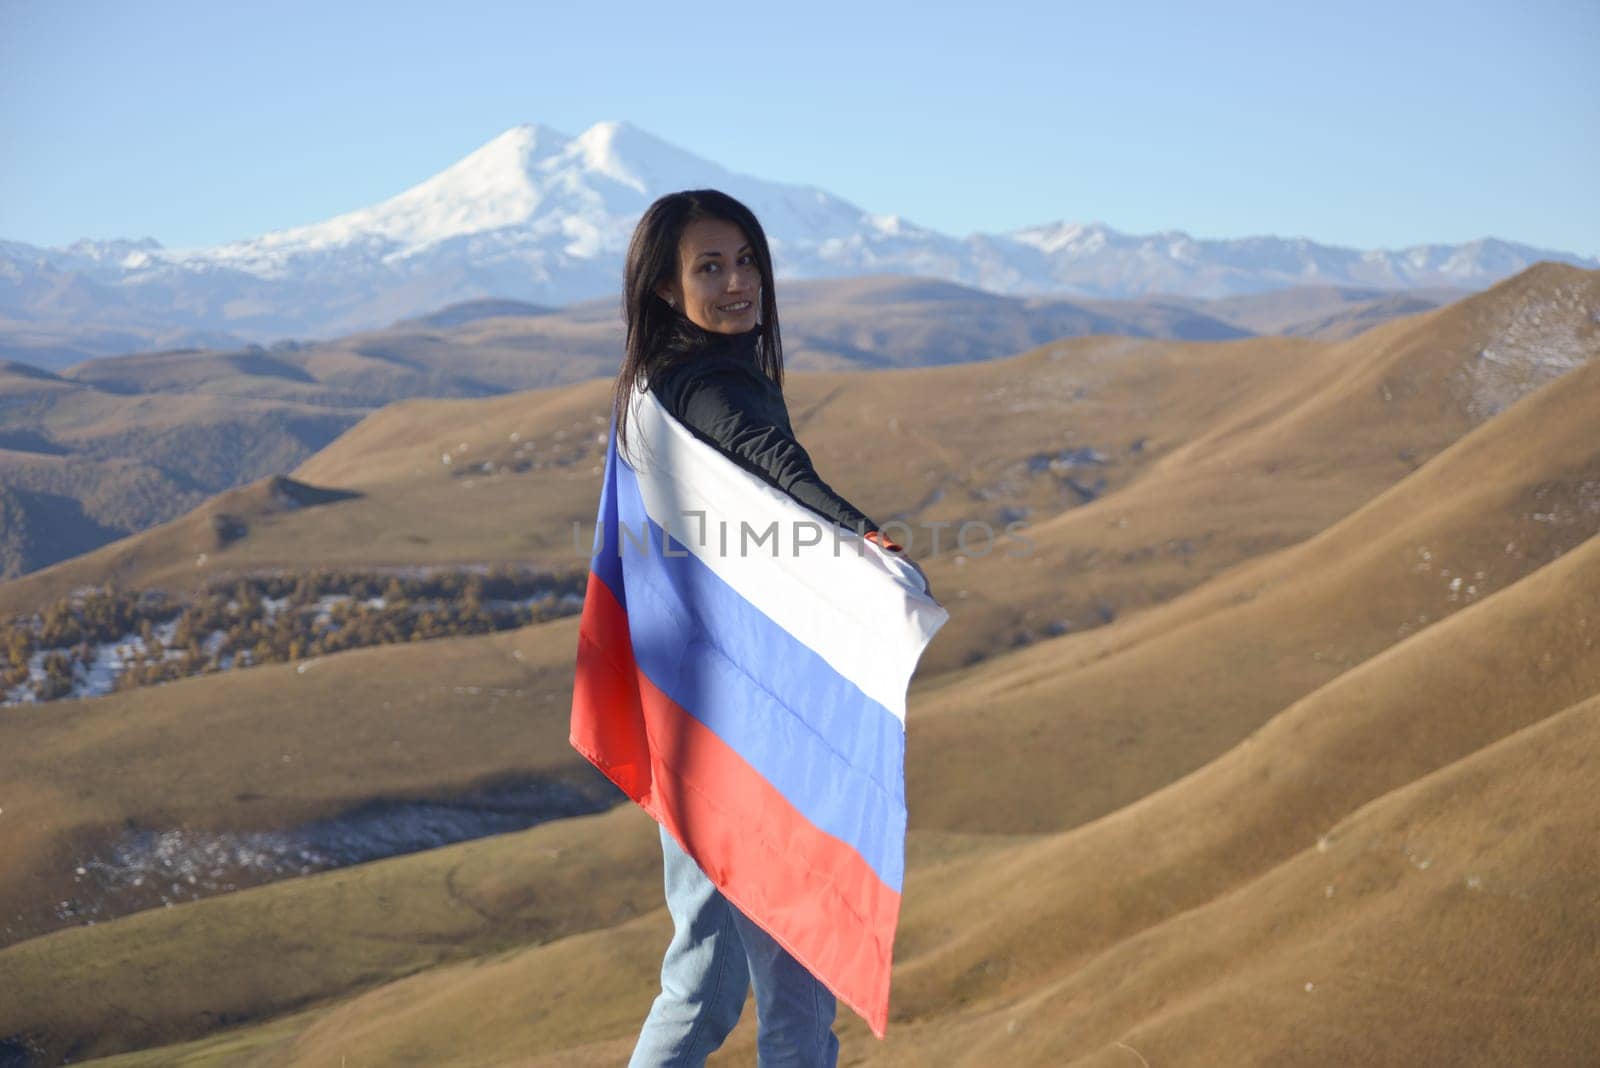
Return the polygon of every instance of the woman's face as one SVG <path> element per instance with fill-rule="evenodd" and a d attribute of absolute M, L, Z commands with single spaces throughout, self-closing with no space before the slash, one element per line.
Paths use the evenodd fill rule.
<path fill-rule="evenodd" d="M 741 226 L 721 219 L 697 219 L 686 225 L 678 248 L 678 277 L 662 284 L 656 292 L 696 325 L 707 331 L 721 333 L 742 333 L 757 326 L 762 280 L 754 252 Z"/>

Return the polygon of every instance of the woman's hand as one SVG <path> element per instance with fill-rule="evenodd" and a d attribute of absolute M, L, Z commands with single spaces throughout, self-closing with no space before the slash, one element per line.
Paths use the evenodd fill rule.
<path fill-rule="evenodd" d="M 896 554 L 904 554 L 904 548 L 891 540 L 880 530 L 875 529 L 864 534 L 865 539 L 879 545 L 886 550 Z"/>

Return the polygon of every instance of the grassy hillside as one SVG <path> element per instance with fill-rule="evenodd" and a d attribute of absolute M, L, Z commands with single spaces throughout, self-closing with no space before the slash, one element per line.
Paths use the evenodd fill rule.
<path fill-rule="evenodd" d="M 980 508 L 1030 508 L 1031 557 L 941 552 L 927 565 L 952 613 L 911 693 L 907 755 L 911 829 L 889 1040 L 877 1044 L 848 1012 L 839 1027 L 852 1064 L 1584 1064 L 1600 1026 L 1600 923 L 1588 853 L 1600 809 L 1587 786 L 1600 751 L 1600 380 L 1596 274 L 1541 267 L 1471 300 L 1337 344 L 1267 338 L 1207 345 L 1098 338 L 1054 344 L 997 364 L 794 377 L 792 410 L 821 471 L 877 517 L 958 518 Z M 96 700 L 0 710 L 0 944 L 0 1053 L 47 1063 L 127 1051 L 106 1064 L 614 1064 L 624 1059 L 651 997 L 667 930 L 653 825 L 631 807 L 313 875 L 196 860 L 199 882 L 136 888 L 104 881 L 102 861 L 141 832 L 169 832 L 177 849 L 287 831 L 389 800 L 444 799 L 510 781 L 592 782 L 565 742 L 576 624 L 570 618 L 497 634 L 384 647 L 185 680 Z M 592 520 L 605 382 L 503 397 L 406 403 L 373 415 L 295 472 L 304 482 L 359 494 L 317 507 L 283 508 L 265 483 L 119 544 L 0 587 L 16 606 L 108 574 L 130 588 L 195 582 L 195 574 L 325 564 L 560 560 L 563 523 Z M 754 1059 L 750 1015 L 714 1065 Z M 214 515 L 244 516 L 244 535 L 216 546 Z M 868 430 L 901 446 L 859 463 Z M 1106 483 L 1084 501 L 1085 470 Z"/>
<path fill-rule="evenodd" d="M 927 655 L 925 671 L 937 673 L 1052 635 L 1078 632 L 1175 596 L 1243 560 L 1303 541 L 1397 482 L 1511 401 L 1600 350 L 1587 308 L 1600 288 L 1597 273 L 1548 265 L 1455 305 L 1334 344 L 1274 337 L 1210 344 L 1095 337 L 1053 344 L 1002 361 L 886 371 L 870 375 L 796 374 L 788 385 L 796 425 L 824 476 L 877 520 L 910 523 L 908 544 L 956 612 Z M 235 569 L 293 567 L 308 556 L 326 564 L 528 562 L 553 568 L 583 566 L 593 517 L 595 476 L 604 451 L 608 382 L 595 382 L 475 401 L 411 401 L 375 413 L 293 473 L 305 483 L 361 490 L 362 499 L 262 524 L 218 552 L 189 518 L 0 588 L 0 611 L 21 611 L 109 577 L 126 586 L 180 586 Z M 988 537 L 1020 521 L 1030 544 Z M 879 443 L 872 465 L 856 462 L 862 441 Z"/>
<path fill-rule="evenodd" d="M 824 477 L 882 522 L 898 516 L 921 527 L 909 546 L 921 558 L 931 551 L 932 523 L 945 522 L 941 550 L 947 560 L 961 521 L 986 521 L 997 534 L 1016 515 L 1032 523 L 1115 492 L 1166 452 L 1207 428 L 1229 396 L 1264 387 L 1294 372 L 1297 354 L 1313 343 L 1264 339 L 1218 345 L 1085 338 L 991 364 L 888 371 L 870 375 L 796 374 L 787 386 L 794 422 Z M 299 482 L 360 491 L 361 498 L 252 524 L 249 535 L 219 548 L 208 533 L 208 511 L 252 514 L 260 485 L 208 504 L 190 516 L 0 587 L 0 611 L 24 611 L 81 586 L 111 579 L 124 586 L 178 588 L 233 570 L 293 567 L 308 558 L 330 565 L 520 562 L 556 568 L 586 566 L 608 413 L 610 383 L 599 381 L 480 400 L 408 401 L 378 411 L 292 473 Z M 1233 563 L 1240 552 L 1259 551 L 1259 536 L 1243 531 L 1237 543 L 1201 548 L 1197 570 Z M 1173 367 L 1202 366 L 1219 384 L 1216 392 L 1197 398 L 1191 381 Z M 855 462 L 863 439 L 884 443 L 878 463 Z M 1063 449 L 1095 450 L 1082 465 L 1057 459 Z M 1070 437 L 1059 429 L 1065 417 L 1074 423 Z"/>
<path fill-rule="evenodd" d="M 0 804 L 0 849 L 12 859 L 0 874 L 0 942 L 8 943 L 65 925 L 216 891 L 182 882 L 176 889 L 154 879 L 138 889 L 78 869 L 92 858 L 109 859 L 128 831 L 181 827 L 190 832 L 240 832 L 290 827 L 349 811 L 372 799 L 447 797 L 516 777 L 571 783 L 591 790 L 597 778 L 565 742 L 577 622 L 570 618 L 509 632 L 351 651 L 336 656 L 209 675 L 93 699 L 5 709 L 0 718 L 0 777 L 9 785 Z M 248 885 L 271 874 L 227 865 L 210 881 Z"/>
<path fill-rule="evenodd" d="M 1167 1064 L 1401 1062 L 1579 1064 L 1600 1014 L 1599 919 L 1589 908 L 1585 849 L 1597 808 L 1573 788 L 1600 755 L 1600 646 L 1586 630 L 1529 636 L 1548 656 L 1529 663 L 1516 637 L 1556 607 L 1600 619 L 1600 538 L 1430 630 L 1283 713 L 1224 758 L 1107 818 L 1056 835 L 980 837 L 914 833 L 890 1039 L 878 1045 L 853 1018 L 841 1022 L 847 1049 L 870 1064 L 1099 1063 L 1125 1045 Z M 6 1021 L 101 1035 L 95 1048 L 210 1029 L 211 1020 L 316 997 L 343 984 L 354 996 L 257 1029 L 205 1039 L 189 1049 L 193 1064 L 444 1063 L 614 1063 L 646 1010 L 667 927 L 654 898 L 657 859 L 648 820 L 626 807 L 607 815 L 306 879 L 24 943 L 0 955 L 17 976 L 54 974 L 56 992 Z M 109 1011 L 65 988 L 90 960 L 151 977 Z M 265 917 L 289 914 L 303 920 L 298 954 L 279 961 L 282 933 Z M 1457 678 L 1477 717 L 1446 691 L 1418 680 Z M 719 1063 L 749 1060 L 748 1025 Z M 172 1049 L 110 1063 L 179 1063 Z M 1555 691 L 1534 686 L 1542 673 L 1570 680 Z M 1503 715 L 1506 694 L 1520 699 L 1515 716 Z M 417 972 L 360 992 L 370 981 Z"/>
<path fill-rule="evenodd" d="M 950 754 L 946 761 L 912 762 L 908 785 L 912 803 L 934 826 L 1006 830 L 1064 827 L 1105 814 L 1224 752 L 1288 703 L 1557 559 L 1600 531 L 1600 436 L 1594 433 L 1593 413 L 1600 409 L 1600 360 L 1571 373 L 1470 434 L 1358 511 L 1305 542 L 1237 567 L 1120 627 L 1055 639 L 976 668 L 927 697 L 918 742 Z"/>
<path fill-rule="evenodd" d="M 0 578 L 29 572 L 181 515 L 210 494 L 291 468 L 365 412 L 405 398 L 479 397 L 567 384 L 614 374 L 623 338 L 615 300 L 594 301 L 559 309 L 485 299 L 334 340 L 213 348 L 138 346 L 154 351 L 73 361 L 71 340 L 45 340 L 36 329 L 0 322 L 24 357 L 32 356 L 60 374 L 16 362 L 0 362 L 0 490 L 6 493 L 6 536 L 0 536 Z M 1226 306 L 1227 321 L 1211 314 L 1207 302 L 1077 302 L 1003 297 L 948 283 L 890 276 L 785 283 L 784 317 L 787 364 L 798 370 L 854 370 L 993 360 L 1059 338 L 1097 334 L 1217 341 L 1263 331 L 1242 324 L 1258 321 L 1291 330 L 1298 315 L 1364 315 L 1362 323 L 1427 307 L 1428 303 L 1366 311 L 1360 291 L 1291 291 L 1254 298 L 1247 309 Z M 85 353 L 104 352 L 107 337 L 85 339 Z"/>
<path fill-rule="evenodd" d="M 334 439 L 360 416 L 346 409 L 214 395 L 125 396 L 13 363 L 0 367 L 0 579 L 14 577 L 81 554 L 184 513 L 232 486 L 280 472 Z"/>

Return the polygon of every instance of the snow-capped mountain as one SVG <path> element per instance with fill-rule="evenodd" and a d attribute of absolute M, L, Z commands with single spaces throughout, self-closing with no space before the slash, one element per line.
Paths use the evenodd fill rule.
<path fill-rule="evenodd" d="M 535 123 L 512 128 L 446 170 L 384 202 L 322 222 L 210 248 L 169 252 L 168 263 L 238 270 L 260 278 L 300 279 L 344 275 L 353 267 L 410 278 L 469 271 L 480 278 L 503 276 L 502 289 L 472 295 L 499 295 L 555 303 L 600 295 L 616 287 L 621 256 L 640 213 L 663 191 L 713 185 L 753 204 L 775 244 L 792 234 L 805 246 L 851 241 L 865 231 L 895 230 L 895 220 L 881 221 L 820 190 L 772 183 L 738 175 L 683 151 L 626 123 L 605 121 L 572 138 Z"/>
<path fill-rule="evenodd" d="M 889 215 L 875 215 L 817 188 L 772 182 L 731 172 L 624 122 L 601 122 L 573 138 L 536 123 L 514 127 L 436 175 L 378 204 L 319 222 L 207 248 L 165 249 L 154 240 L 80 241 L 58 250 L 0 241 L 0 311 L 20 319 L 49 320 L 69 309 L 74 317 L 228 333 L 258 339 L 325 336 L 373 326 L 459 301 L 490 297 L 554 304 L 615 294 L 627 241 L 641 212 L 660 193 L 710 185 L 750 204 L 768 232 L 781 278 L 806 278 L 891 273 L 935 277 L 1004 293 L 1126 297 L 1159 293 L 1212 298 L 1305 284 L 1381 287 L 1483 287 L 1544 258 L 1600 267 L 1600 262 L 1490 239 L 1460 245 L 1365 251 L 1273 237 L 1204 241 L 1180 232 L 1129 236 L 1099 224 L 1052 223 L 1007 233 L 954 238 Z"/>

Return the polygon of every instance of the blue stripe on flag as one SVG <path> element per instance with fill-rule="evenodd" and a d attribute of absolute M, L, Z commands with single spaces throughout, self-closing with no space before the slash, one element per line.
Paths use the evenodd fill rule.
<path fill-rule="evenodd" d="M 716 572 L 647 516 L 632 467 L 608 455 L 604 541 L 591 567 L 621 599 L 622 573 L 632 596 L 625 603 L 636 661 L 647 677 L 686 711 L 718 735 L 816 826 L 852 846 L 893 891 L 902 889 L 904 824 L 904 727 L 893 714 L 732 589 Z M 646 530 L 647 550 L 636 544 Z M 786 706 L 779 696 L 788 696 L 798 707 Z"/>

